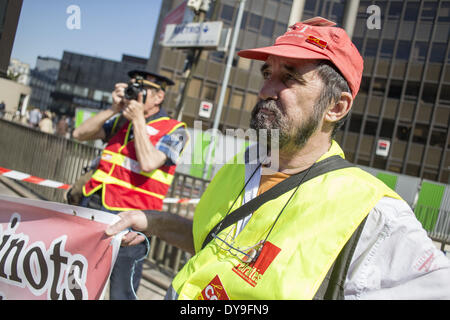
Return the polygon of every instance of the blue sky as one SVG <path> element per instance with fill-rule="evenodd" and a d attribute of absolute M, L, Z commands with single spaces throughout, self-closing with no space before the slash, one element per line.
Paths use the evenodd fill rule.
<path fill-rule="evenodd" d="M 154 37 L 162 0 L 24 0 L 11 57 L 27 63 L 34 68 L 37 56 L 48 56 L 60 59 L 64 50 L 115 60 L 121 60 L 122 54 L 127 54 L 147 58 L 149 57 Z M 81 29 L 70 30 L 66 26 L 66 22 L 71 15 L 65 12 L 70 5 L 77 5 L 80 9 Z"/>

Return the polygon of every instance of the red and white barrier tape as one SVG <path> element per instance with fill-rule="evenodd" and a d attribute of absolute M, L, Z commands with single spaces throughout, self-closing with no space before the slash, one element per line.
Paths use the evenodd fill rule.
<path fill-rule="evenodd" d="M 179 203 L 184 204 L 196 204 L 198 203 L 200 199 L 196 199 L 182 198 L 181 199 L 175 198 L 166 198 L 162 201 L 167 204 L 175 204 Z"/>
<path fill-rule="evenodd" d="M 17 171 L 4 168 L 0 167 L 0 176 L 2 176 L 17 180 L 28 182 L 36 184 L 53 188 L 63 189 L 67 190 L 72 186 L 67 184 L 47 179 L 43 179 L 38 177 L 32 176 L 28 174 Z M 162 202 L 169 204 L 175 204 L 179 203 L 184 204 L 197 204 L 200 199 L 196 199 L 182 198 L 181 199 L 175 198 L 165 198 Z"/>
<path fill-rule="evenodd" d="M 70 185 L 62 183 L 47 179 L 44 179 L 26 174 L 21 172 L 0 167 L 0 176 L 4 176 L 12 179 L 29 182 L 32 183 L 49 187 L 53 188 L 64 189 L 69 189 Z"/>

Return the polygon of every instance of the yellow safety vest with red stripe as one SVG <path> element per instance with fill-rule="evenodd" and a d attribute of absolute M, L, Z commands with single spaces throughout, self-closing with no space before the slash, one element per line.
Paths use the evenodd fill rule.
<path fill-rule="evenodd" d="M 102 153 L 100 162 L 97 169 L 91 178 L 83 187 L 83 196 L 89 196 L 102 188 L 102 202 L 104 207 L 110 210 L 117 211 L 123 211 L 139 209 L 143 210 L 147 209 L 157 210 L 161 210 L 163 205 L 163 200 L 173 180 L 176 165 L 164 165 L 150 172 L 146 172 L 142 171 L 137 158 L 134 141 L 129 139 L 130 132 L 132 125 L 131 121 L 127 121 L 109 141 Z M 151 143 L 155 145 L 163 136 L 171 133 L 178 128 L 182 126 L 186 127 L 186 124 L 167 117 L 162 117 L 155 120 L 149 121 L 146 126 L 148 135 Z"/>
<path fill-rule="evenodd" d="M 243 158 L 223 166 L 216 175 L 203 194 L 194 214 L 193 235 L 196 255 L 191 258 L 173 280 L 172 285 L 178 295 L 178 299 L 230 299 L 234 300 L 259 299 L 312 299 L 341 250 L 362 221 L 381 198 L 386 197 L 401 198 L 382 182 L 366 172 L 356 167 L 342 169 L 330 172 L 314 178 L 302 184 L 277 221 L 278 214 L 295 190 L 291 190 L 277 198 L 266 203 L 254 212 L 248 223 L 233 241 L 232 246 L 243 250 L 253 246 L 266 237 L 274 223 L 276 223 L 256 261 L 248 264 L 238 259 L 239 254 L 225 245 L 221 241 L 214 239 L 201 250 L 202 244 L 208 233 L 219 221 L 223 220 L 230 206 L 238 199 L 230 212 L 241 206 L 243 195 L 237 196 L 244 185 L 245 169 Z M 337 143 L 333 141 L 331 149 L 317 161 L 335 155 L 344 155 Z M 227 234 L 233 234 L 233 225 L 220 232 L 218 236 L 223 239 L 227 239 Z M 228 243 L 232 242 L 228 237 Z"/>

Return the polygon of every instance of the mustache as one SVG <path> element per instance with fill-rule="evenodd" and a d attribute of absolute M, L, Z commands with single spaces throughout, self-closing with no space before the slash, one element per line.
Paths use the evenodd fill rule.
<path fill-rule="evenodd" d="M 257 103 L 252 111 L 252 117 L 256 116 L 261 110 L 266 110 L 272 112 L 276 115 L 285 115 L 283 107 L 276 101 L 272 99 L 264 100 L 260 99 Z"/>

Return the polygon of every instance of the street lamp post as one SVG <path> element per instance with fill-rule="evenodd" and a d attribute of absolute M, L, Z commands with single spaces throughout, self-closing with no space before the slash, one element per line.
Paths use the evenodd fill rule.
<path fill-rule="evenodd" d="M 228 85 L 230 72 L 232 67 L 233 58 L 235 53 L 235 50 L 244 11 L 246 0 L 240 0 L 239 11 L 235 23 L 232 40 L 230 45 L 230 49 L 228 53 L 227 63 L 221 88 L 217 109 L 215 115 L 212 131 L 210 143 L 208 147 L 208 151 L 204 169 L 203 174 L 203 178 L 207 179 L 209 168 L 209 164 L 211 160 L 213 148 L 216 142 L 217 134 L 218 129 L 222 112 L 226 90 Z"/>

